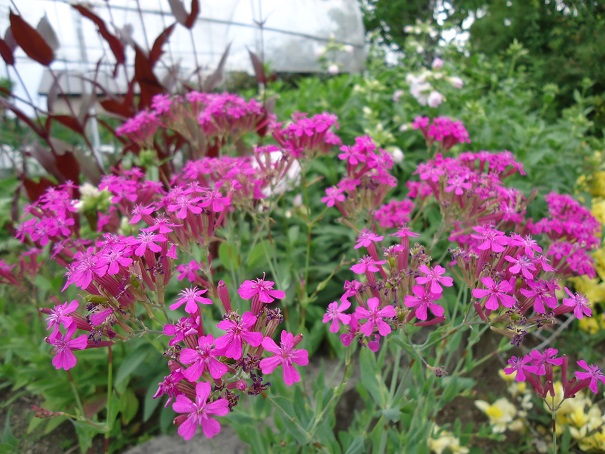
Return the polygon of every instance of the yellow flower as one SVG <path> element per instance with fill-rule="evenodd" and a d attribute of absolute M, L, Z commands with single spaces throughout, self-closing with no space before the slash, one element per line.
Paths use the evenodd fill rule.
<path fill-rule="evenodd" d="M 435 425 L 431 437 L 428 441 L 429 449 L 437 454 L 442 454 L 446 450 L 454 454 L 466 454 L 470 451 L 468 448 L 460 446 L 460 440 L 447 430 L 440 429 L 438 425 Z"/>
<path fill-rule="evenodd" d="M 522 429 L 523 425 L 520 426 L 514 419 L 517 413 L 516 407 L 506 398 L 500 398 L 491 405 L 487 402 L 481 400 L 475 401 L 475 406 L 487 415 L 490 421 L 490 424 L 494 433 L 501 433 L 509 429 L 514 430 L 518 430 Z"/>
<path fill-rule="evenodd" d="M 591 212 L 596 219 L 602 224 L 605 224 L 605 200 L 601 199 L 594 199 L 592 202 Z"/>

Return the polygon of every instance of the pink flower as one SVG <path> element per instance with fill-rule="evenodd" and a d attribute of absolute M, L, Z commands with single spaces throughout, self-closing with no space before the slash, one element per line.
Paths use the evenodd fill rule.
<path fill-rule="evenodd" d="M 377 267 L 386 263 L 385 259 L 381 261 L 375 260 L 370 256 L 365 256 L 359 260 L 358 264 L 354 265 L 350 268 L 354 273 L 359 274 L 363 274 L 367 271 L 372 272 L 379 272 L 381 268 Z"/>
<path fill-rule="evenodd" d="M 422 277 L 417 277 L 416 280 L 419 284 L 430 284 L 430 292 L 437 294 L 441 294 L 443 290 L 441 285 L 448 287 L 453 286 L 453 280 L 451 277 L 443 276 L 446 272 L 445 268 L 437 265 L 432 269 L 425 265 L 421 265 L 418 270 L 427 275 Z"/>
<path fill-rule="evenodd" d="M 206 336 L 201 336 L 198 340 L 198 346 L 196 349 L 186 348 L 181 350 L 179 359 L 182 364 L 193 364 L 182 373 L 186 379 L 192 382 L 197 381 L 202 375 L 207 368 L 213 379 L 219 379 L 228 371 L 228 367 L 215 358 L 221 355 L 212 346 L 214 343 L 214 336 L 210 334 Z"/>
<path fill-rule="evenodd" d="M 46 338 L 46 341 L 54 347 L 55 355 L 51 363 L 59 370 L 60 369 L 68 370 L 72 368 L 76 365 L 77 361 L 76 357 L 72 352 L 73 349 L 82 350 L 86 348 L 88 341 L 88 336 L 84 334 L 72 340 L 77 328 L 75 323 L 71 323 L 64 336 L 60 331 L 53 337 Z"/>
<path fill-rule="evenodd" d="M 415 308 L 415 316 L 420 320 L 427 320 L 428 314 L 426 309 L 430 309 L 431 313 L 437 317 L 443 316 L 444 312 L 444 308 L 433 302 L 439 299 L 442 295 L 438 293 L 433 293 L 426 290 L 422 285 L 417 285 L 412 288 L 412 293 L 415 295 L 405 295 L 404 302 L 405 306 L 412 308 Z"/>
<path fill-rule="evenodd" d="M 350 302 L 343 300 L 339 306 L 338 302 L 333 302 L 329 304 L 328 309 L 326 313 L 323 318 L 323 323 L 328 323 L 331 321 L 330 331 L 334 333 L 338 332 L 339 328 L 339 322 L 341 322 L 345 325 L 348 325 L 351 319 L 351 315 L 342 313 L 350 307 Z"/>
<path fill-rule="evenodd" d="M 249 280 L 243 282 L 238 290 L 239 295 L 243 299 L 248 300 L 252 298 L 256 298 L 263 303 L 272 303 L 276 299 L 283 299 L 285 296 L 285 292 L 280 290 L 273 290 L 274 282 L 272 281 L 264 281 L 264 274 L 262 278 L 257 278 L 255 281 Z"/>
<path fill-rule="evenodd" d="M 49 315 L 46 319 L 47 325 L 47 330 L 53 329 L 51 337 L 57 334 L 60 325 L 67 329 L 71 325 L 73 321 L 73 317 L 68 316 L 75 312 L 78 308 L 79 304 L 77 300 L 72 300 L 70 303 L 66 302 L 60 305 L 55 306 L 55 308 L 51 310 Z"/>
<path fill-rule="evenodd" d="M 175 310 L 184 304 L 186 304 L 185 311 L 190 314 L 194 314 L 199 308 L 197 303 L 209 305 L 213 303 L 211 299 L 200 296 L 207 292 L 207 290 L 202 290 L 197 287 L 192 288 L 187 288 L 183 290 L 179 293 L 179 297 L 173 305 L 169 306 L 170 310 Z"/>
<path fill-rule="evenodd" d="M 220 424 L 215 420 L 210 418 L 211 415 L 224 416 L 228 414 L 228 400 L 223 398 L 218 399 L 210 403 L 207 401 L 211 391 L 211 384 L 204 382 L 199 382 L 196 386 L 196 394 L 195 403 L 184 395 L 178 395 L 172 407 L 175 412 L 180 413 L 187 414 L 186 418 L 180 425 L 178 429 L 178 434 L 182 436 L 185 440 L 190 440 L 195 435 L 198 425 L 201 425 L 204 434 L 207 438 L 211 438 L 220 432 Z"/>
<path fill-rule="evenodd" d="M 191 282 L 195 282 L 197 276 L 196 272 L 200 270 L 201 268 L 199 264 L 195 259 L 186 264 L 177 265 L 176 269 L 179 273 L 176 279 L 180 281 L 186 278 Z"/>
<path fill-rule="evenodd" d="M 354 249 L 358 249 L 362 247 L 369 247 L 375 242 L 383 241 L 384 237 L 380 236 L 364 228 L 360 233 L 358 237 L 356 245 L 355 244 Z"/>
<path fill-rule="evenodd" d="M 552 348 L 548 348 L 542 353 L 537 350 L 534 350 L 529 353 L 529 355 L 532 359 L 532 363 L 538 368 L 535 374 L 541 376 L 546 374 L 545 364 L 549 364 L 559 366 L 563 365 L 563 358 L 555 358 L 559 350 Z"/>
<path fill-rule="evenodd" d="M 241 321 L 226 319 L 218 323 L 217 327 L 227 332 L 226 334 L 216 339 L 215 345 L 218 350 L 224 350 L 224 355 L 235 360 L 239 360 L 242 356 L 242 340 L 255 347 L 260 345 L 263 338 L 262 333 L 258 332 L 251 332 L 250 329 L 256 322 L 257 317 L 249 312 L 247 312 L 242 315 Z"/>
<path fill-rule="evenodd" d="M 508 361 L 509 367 L 504 368 L 504 372 L 508 375 L 510 375 L 516 371 L 516 378 L 515 378 L 517 382 L 524 382 L 527 378 L 525 374 L 527 372 L 534 374 L 538 373 L 539 368 L 534 365 L 527 365 L 533 361 L 531 356 L 527 355 L 523 357 L 518 357 L 512 356 Z"/>
<path fill-rule="evenodd" d="M 589 317 L 591 316 L 592 312 L 589 306 L 589 302 L 587 298 L 583 295 L 577 294 L 579 293 L 574 294 L 565 286 L 565 291 L 571 298 L 564 298 L 562 301 L 563 305 L 574 308 L 574 314 L 576 318 L 581 319 L 585 315 Z"/>
<path fill-rule="evenodd" d="M 326 197 L 321 198 L 321 202 L 326 204 L 328 207 L 332 207 L 338 202 L 342 202 L 345 200 L 345 196 L 343 193 L 343 189 L 335 187 L 331 187 L 326 190 Z"/>
<path fill-rule="evenodd" d="M 288 386 L 300 381 L 300 376 L 297 370 L 294 368 L 293 363 L 301 366 L 305 366 L 309 363 L 308 356 L 308 352 L 303 349 L 293 349 L 296 345 L 294 334 L 289 333 L 284 330 L 281 334 L 281 342 L 279 347 L 270 337 L 265 337 L 262 341 L 262 345 L 264 349 L 274 354 L 274 356 L 261 360 L 259 364 L 263 374 L 269 374 L 273 372 L 275 368 L 281 365 L 283 369 L 283 376 L 285 384 Z"/>
<path fill-rule="evenodd" d="M 396 316 L 396 312 L 394 306 L 388 305 L 381 309 L 379 309 L 380 301 L 378 298 L 374 297 L 368 299 L 367 303 L 368 309 L 359 306 L 356 308 L 355 315 L 358 320 L 367 319 L 367 322 L 360 327 L 360 332 L 367 336 L 371 336 L 376 326 L 380 335 L 385 336 L 391 332 L 391 328 L 387 323 L 383 321 L 383 318 L 391 318 Z"/>
<path fill-rule="evenodd" d="M 480 250 L 490 250 L 494 252 L 503 252 L 509 240 L 504 234 L 503 232 L 497 230 L 490 226 L 484 227 L 478 226 L 473 228 L 478 234 L 471 234 L 471 237 L 480 241 L 480 245 L 476 248 Z"/>
<path fill-rule="evenodd" d="M 517 257 L 512 257 L 507 255 L 504 259 L 513 265 L 509 267 L 509 271 L 514 275 L 521 273 L 525 279 L 532 280 L 534 276 L 531 271 L 536 271 L 536 267 L 533 263 L 531 258 L 527 256 Z"/>
<path fill-rule="evenodd" d="M 476 298 L 483 298 L 487 297 L 485 307 L 490 310 L 497 310 L 499 306 L 498 303 L 505 307 L 510 308 L 514 306 L 516 302 L 514 297 L 505 293 L 508 292 L 512 292 L 513 288 L 508 281 L 502 281 L 496 284 L 491 277 L 483 277 L 481 280 L 486 289 L 474 289 L 471 294 Z"/>
<path fill-rule="evenodd" d="M 596 394 L 598 393 L 598 380 L 605 384 L 605 377 L 599 367 L 595 365 L 588 365 L 585 360 L 581 360 L 576 363 L 588 372 L 576 372 L 575 374 L 578 379 L 583 380 L 590 380 L 590 384 L 589 387 L 592 392 Z"/>

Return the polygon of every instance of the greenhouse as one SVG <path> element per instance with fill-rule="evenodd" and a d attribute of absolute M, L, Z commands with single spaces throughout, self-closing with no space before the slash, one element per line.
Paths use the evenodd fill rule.
<path fill-rule="evenodd" d="M 605 222 L 605 7 L 600 1 L 374 0 L 92 0 L 0 0 L 0 402 L 0 452 L 13 453 L 449 453 L 605 453 L 605 244 L 602 239 Z"/>

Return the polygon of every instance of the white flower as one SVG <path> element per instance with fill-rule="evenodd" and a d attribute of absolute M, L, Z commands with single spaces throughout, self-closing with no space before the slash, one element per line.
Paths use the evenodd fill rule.
<path fill-rule="evenodd" d="M 94 197 L 98 196 L 100 193 L 99 189 L 86 181 L 84 184 L 80 185 L 79 189 L 82 196 L 85 197 Z"/>
<path fill-rule="evenodd" d="M 464 83 L 461 78 L 457 77 L 449 77 L 448 80 L 449 83 L 454 87 L 459 89 L 463 87 Z"/>
<path fill-rule="evenodd" d="M 330 75 L 335 75 L 339 73 L 339 68 L 337 64 L 332 64 L 328 66 L 327 70 Z"/>
<path fill-rule="evenodd" d="M 404 157 L 404 153 L 403 152 L 399 147 L 392 146 L 386 148 L 386 151 L 390 153 L 395 163 L 399 163 L 403 161 Z"/>
<path fill-rule="evenodd" d="M 393 102 L 399 102 L 399 101 L 404 93 L 404 91 L 400 89 L 397 89 L 393 94 L 392 98 Z"/>
<path fill-rule="evenodd" d="M 430 92 L 430 93 L 427 101 L 429 106 L 435 108 L 437 107 L 443 102 L 444 98 L 442 94 L 434 90 Z"/>

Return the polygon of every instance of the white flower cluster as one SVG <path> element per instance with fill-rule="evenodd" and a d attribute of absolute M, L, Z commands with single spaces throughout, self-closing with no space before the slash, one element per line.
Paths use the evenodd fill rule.
<path fill-rule="evenodd" d="M 436 81 L 444 80 L 455 88 L 459 89 L 463 87 L 464 83 L 460 77 L 446 75 L 442 70 L 444 63 L 440 58 L 435 58 L 431 66 L 431 70 L 425 69 L 418 74 L 407 74 L 406 81 L 409 86 L 410 93 L 421 105 L 435 108 L 445 101 L 445 97 L 441 92 L 436 89 L 435 84 Z M 394 101 L 397 94 L 400 98 L 399 90 L 394 93 Z"/>

